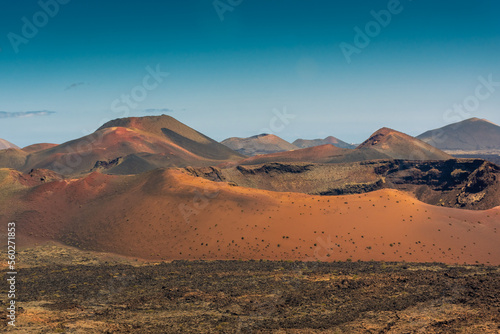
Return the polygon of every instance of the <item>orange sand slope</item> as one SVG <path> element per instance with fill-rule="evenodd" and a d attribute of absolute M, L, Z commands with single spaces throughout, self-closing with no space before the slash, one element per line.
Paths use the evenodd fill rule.
<path fill-rule="evenodd" d="M 188 175 L 177 169 L 161 169 L 134 176 L 113 176 L 93 173 L 81 179 L 56 181 L 20 191 L 0 208 L 4 218 L 17 220 L 19 233 L 33 238 L 57 240 L 76 247 L 150 259 L 277 259 L 330 261 L 337 260 L 370 260 L 460 263 L 473 263 L 500 264 L 500 255 L 498 251 L 500 220 L 500 207 L 485 211 L 471 211 L 431 206 L 420 202 L 401 192 L 394 190 L 383 190 L 361 195 L 338 196 L 316 196 L 294 193 L 282 193 L 231 186 L 225 183 L 217 183 Z"/>

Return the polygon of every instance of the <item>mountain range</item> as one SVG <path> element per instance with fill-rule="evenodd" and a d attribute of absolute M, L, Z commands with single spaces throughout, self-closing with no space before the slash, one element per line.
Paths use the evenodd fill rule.
<path fill-rule="evenodd" d="M 0 160 L 16 162 L 2 166 L 25 171 L 40 168 L 49 169 L 62 174 L 78 174 L 98 170 L 116 174 L 132 174 L 139 173 L 160 167 L 178 167 L 192 165 L 200 166 L 217 164 L 222 162 L 240 159 L 244 157 L 236 152 L 185 125 L 167 115 L 113 120 L 103 125 L 92 134 L 58 145 L 45 144 L 39 145 L 33 145 L 24 149 L 10 152 L 0 151 Z M 24 165 L 22 162 L 24 156 Z"/>
<path fill-rule="evenodd" d="M 323 139 L 312 139 L 314 140 L 299 139 L 295 140 L 292 144 L 300 148 L 306 148 L 315 146 L 319 146 L 327 144 L 330 144 L 340 148 L 354 148 L 357 146 L 355 145 L 349 144 L 339 139 L 332 136 L 329 136 Z"/>
<path fill-rule="evenodd" d="M 298 149 L 298 147 L 273 134 L 262 134 L 246 138 L 232 137 L 224 140 L 220 143 L 246 156 L 252 156 L 289 151 Z"/>
<path fill-rule="evenodd" d="M 342 148 L 328 144 L 301 149 L 273 135 L 259 135 L 248 141 L 237 139 L 230 141 L 239 152 L 215 141 L 169 116 L 162 115 L 119 119 L 108 122 L 91 134 L 63 144 L 37 144 L 22 148 L 0 149 L 0 216 L 3 220 L 23 222 L 19 240 L 28 245 L 53 241 L 85 250 L 106 252 L 155 260 L 194 259 L 280 259 L 297 260 L 318 259 L 318 254 L 331 254 L 321 260 L 438 261 L 448 263 L 473 263 L 500 264 L 496 235 L 500 222 L 500 167 L 483 159 L 458 159 L 423 141 L 389 128 L 381 128 L 356 148 Z M 260 155 L 261 147 L 283 151 Z M 242 155 L 244 149 L 253 156 Z"/>

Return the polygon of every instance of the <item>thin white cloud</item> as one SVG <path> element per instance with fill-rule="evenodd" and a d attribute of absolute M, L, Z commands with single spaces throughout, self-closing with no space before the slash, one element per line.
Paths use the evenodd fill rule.
<path fill-rule="evenodd" d="M 38 116 L 46 116 L 56 113 L 53 111 L 42 110 L 40 111 L 34 111 L 16 112 L 12 112 L 0 111 L 0 118 L 22 118 Z"/>

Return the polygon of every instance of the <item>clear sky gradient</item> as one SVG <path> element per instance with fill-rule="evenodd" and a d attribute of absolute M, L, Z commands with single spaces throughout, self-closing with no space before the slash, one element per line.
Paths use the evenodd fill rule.
<path fill-rule="evenodd" d="M 0 137 L 21 146 L 39 142 L 60 143 L 94 131 L 104 121 L 119 117 L 168 114 L 216 140 L 233 136 L 246 137 L 270 130 L 286 140 L 321 138 L 332 135 L 348 142 L 360 143 L 380 127 L 387 126 L 413 135 L 469 117 L 481 117 L 500 124 L 500 85 L 480 88 L 480 98 L 476 97 L 479 76 L 500 83 L 500 2 L 494 0 L 458 1 L 403 0 L 399 1 L 321 0 L 220 0 L 216 9 L 213 0 L 143 1 L 41 0 L 51 6 L 41 6 L 38 1 L 26 0 L 4 3 L 0 15 Z M 376 23 L 372 11 L 377 12 L 391 8 L 390 19 L 382 15 L 383 23 Z M 149 75 L 148 68 L 170 73 L 156 82 Z M 348 44 L 358 49 L 347 60 L 340 46 Z M 449 111 L 453 104 L 469 103 L 466 112 Z M 283 124 L 276 121 L 276 112 L 294 115 Z M 368 23 L 368 37 L 355 42 L 357 26 L 364 34 Z M 136 96 L 127 102 L 122 97 L 132 93 Z"/>

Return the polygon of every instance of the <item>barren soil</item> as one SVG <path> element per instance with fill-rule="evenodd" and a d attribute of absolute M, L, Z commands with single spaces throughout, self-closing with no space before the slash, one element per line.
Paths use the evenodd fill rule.
<path fill-rule="evenodd" d="M 176 261 L 169 263 L 145 263 L 67 248 L 55 245 L 47 245 L 20 251 L 19 258 L 24 267 L 19 270 L 17 331 L 24 333 L 364 333 L 498 333 L 500 329 L 500 271 L 498 267 L 445 265 L 436 263 L 342 262 L 242 261 Z M 5 331 L 5 312 L 2 306 L 1 325 Z M 6 293 L 1 291 L 3 305 Z"/>

